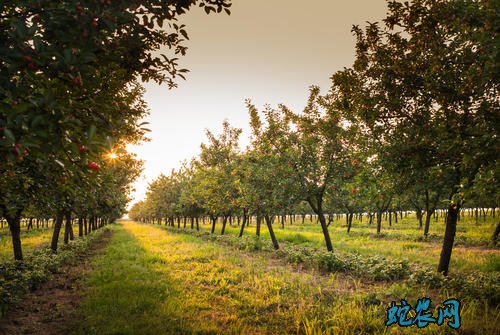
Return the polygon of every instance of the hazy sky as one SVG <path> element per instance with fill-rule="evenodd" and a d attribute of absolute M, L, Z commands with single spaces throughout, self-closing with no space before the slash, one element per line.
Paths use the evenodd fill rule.
<path fill-rule="evenodd" d="M 172 168 L 178 168 L 182 160 L 188 160 L 199 153 L 200 144 L 206 140 L 205 128 L 219 133 L 223 120 L 228 119 L 231 125 L 244 129 L 242 144 L 246 144 L 249 131 L 248 116 L 244 101 L 248 97 L 260 108 L 267 103 L 275 106 L 281 102 L 295 110 L 302 110 L 305 105 L 309 85 L 319 85 L 325 93 L 329 88 L 330 76 L 336 71 L 353 64 L 355 40 L 351 32 L 352 24 L 365 25 L 366 21 L 381 21 L 386 15 L 386 0 L 233 0 L 231 15 L 207 15 L 199 8 L 194 8 L 180 20 L 186 25 L 190 37 L 188 54 L 180 60 L 181 67 L 190 69 L 186 81 L 180 81 L 178 88 L 171 90 L 164 86 L 147 83 L 145 98 L 152 113 L 148 118 L 152 132 L 148 135 L 152 141 L 130 149 L 146 162 L 143 174 L 135 184 L 134 202 L 141 199 L 145 194 L 148 184 L 161 173 L 168 174 Z"/>

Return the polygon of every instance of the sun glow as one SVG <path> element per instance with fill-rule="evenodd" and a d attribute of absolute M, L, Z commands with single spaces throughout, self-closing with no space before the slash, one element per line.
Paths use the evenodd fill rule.
<path fill-rule="evenodd" d="M 118 155 L 116 153 L 112 152 L 108 154 L 108 158 L 112 160 L 117 159 L 118 157 Z"/>

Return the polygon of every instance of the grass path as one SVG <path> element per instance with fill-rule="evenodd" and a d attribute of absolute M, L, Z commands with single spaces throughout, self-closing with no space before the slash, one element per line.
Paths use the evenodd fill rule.
<path fill-rule="evenodd" d="M 185 234 L 172 233 L 155 226 L 127 222 L 113 227 L 115 231 L 112 239 L 103 255 L 93 262 L 94 271 L 86 281 L 87 290 L 73 328 L 75 334 L 290 334 L 298 333 L 320 334 L 319 330 L 326 327 L 332 331 L 325 334 L 412 334 L 416 329 L 390 327 L 384 326 L 386 304 L 379 305 L 378 297 L 385 302 L 406 296 L 424 296 L 427 292 L 410 291 L 399 283 L 372 283 L 340 274 L 323 275 L 310 270 L 306 272 L 273 259 L 266 258 L 265 253 L 244 253 Z M 472 314 L 466 316 L 463 322 L 464 328 L 475 329 L 478 334 L 487 333 L 478 328 L 481 321 Z M 444 329 L 436 327 L 423 328 L 422 334 L 441 334 Z"/>
<path fill-rule="evenodd" d="M 302 272 L 264 257 L 233 253 L 227 248 L 186 235 L 171 234 L 157 227 L 128 222 L 116 228 L 113 238 L 104 255 L 96 261 L 96 270 L 87 283 L 90 289 L 84 302 L 82 313 L 87 316 L 85 322 L 77 326 L 76 334 L 143 334 L 198 333 L 202 334 L 239 333 L 250 334 L 254 333 L 283 334 L 295 333 L 303 320 L 324 313 L 323 308 L 343 299 L 354 292 L 361 297 L 368 286 L 350 278 L 341 276 L 331 277 Z M 370 309 L 360 309 L 358 318 L 345 319 L 345 322 L 357 327 L 370 327 L 370 322 L 375 323 L 380 316 L 377 311 Z M 350 307 L 355 309 L 359 302 L 350 295 Z"/>

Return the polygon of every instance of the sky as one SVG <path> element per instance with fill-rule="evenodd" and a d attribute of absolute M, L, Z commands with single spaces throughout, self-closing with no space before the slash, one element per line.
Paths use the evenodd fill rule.
<path fill-rule="evenodd" d="M 243 128 L 242 147 L 248 143 L 249 119 L 244 99 L 250 99 L 261 110 L 266 103 L 276 107 L 281 102 L 296 111 L 301 111 L 305 106 L 310 85 L 318 85 L 324 93 L 329 90 L 331 74 L 353 64 L 355 39 L 351 31 L 353 24 L 365 26 L 367 22 L 381 21 L 385 16 L 387 9 L 385 0 L 233 0 L 230 17 L 224 14 L 208 15 L 200 8 L 194 7 L 179 20 L 186 26 L 189 36 L 187 55 L 179 60 L 180 67 L 190 69 L 186 81 L 179 80 L 177 88 L 170 90 L 166 85 L 160 86 L 153 83 L 145 83 L 145 99 L 151 112 L 147 119 L 151 131 L 148 136 L 152 140 L 139 146 L 130 146 L 129 151 L 136 153 L 139 159 L 144 161 L 143 175 L 135 182 L 131 205 L 145 196 L 147 185 L 162 173 L 167 175 L 174 168 L 178 168 L 183 160 L 188 160 L 200 153 L 200 144 L 206 141 L 206 128 L 217 134 L 222 130 L 222 123 L 226 118 L 233 127 Z"/>

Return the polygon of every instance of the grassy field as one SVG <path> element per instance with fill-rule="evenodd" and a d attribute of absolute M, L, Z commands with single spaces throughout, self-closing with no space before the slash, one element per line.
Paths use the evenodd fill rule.
<path fill-rule="evenodd" d="M 110 226 L 114 234 L 101 255 L 93 260 L 93 270 L 84 282 L 83 302 L 71 321 L 73 334 L 337 334 L 415 334 L 416 328 L 384 327 L 389 303 L 405 298 L 413 305 L 418 298 L 429 297 L 437 305 L 456 293 L 413 284 L 403 279 L 378 281 L 350 272 L 324 272 L 304 264 L 293 265 L 266 249 L 245 251 L 221 240 L 205 238 L 187 233 L 191 231 L 189 221 L 186 229 L 126 222 Z M 432 222 L 430 238 L 423 240 L 415 218 L 410 216 L 395 223 L 390 227 L 384 222 L 381 236 L 377 236 L 374 225 L 368 226 L 365 218 L 364 222 L 355 221 L 351 233 L 347 234 L 343 219 L 335 220 L 330 227 L 335 253 L 346 254 L 358 253 L 365 256 L 381 255 L 394 260 L 404 259 L 413 264 L 423 264 L 436 268 L 444 226 L 442 220 Z M 488 241 L 498 219 L 490 218 L 477 224 L 474 219 L 465 217 L 459 223 L 457 241 L 452 257 L 451 272 L 497 275 L 500 270 L 500 250 Z M 500 307 L 462 294 L 462 334 L 495 334 L 495 329 L 500 329 Z M 283 230 L 278 221 L 273 225 L 278 239 L 287 248 L 311 247 L 324 250 L 323 239 L 319 225 L 306 219 L 305 225 L 298 218 L 291 226 L 288 220 Z M 37 229 L 28 231 L 24 229 L 22 239 L 25 253 L 49 244 L 52 229 Z M 11 258 L 10 237 L 5 227 L 0 241 L 0 263 Z M 423 334 L 442 334 L 449 327 L 432 325 L 417 331 Z M 226 235 L 237 235 L 239 228 L 235 222 L 226 228 Z M 245 229 L 245 235 L 255 235 L 255 221 Z M 270 239 L 264 224 L 261 229 L 263 241 Z M 209 232 L 211 224 L 200 223 L 201 232 Z M 221 225 L 217 222 L 216 233 L 220 232 Z"/>
<path fill-rule="evenodd" d="M 413 302 L 419 297 L 427 296 L 436 301 L 443 301 L 447 297 L 435 291 L 408 287 L 404 282 L 373 282 L 339 273 L 327 274 L 290 265 L 269 256 L 268 252 L 245 252 L 186 234 L 180 234 L 155 226 L 127 222 L 113 227 L 114 235 L 104 254 L 95 261 L 95 269 L 86 282 L 87 291 L 77 318 L 74 334 L 292 334 L 296 333 L 307 334 L 415 334 L 415 328 L 384 327 L 386 309 L 390 301 L 405 297 Z M 462 331 L 480 334 L 492 334 L 495 327 L 499 325 L 498 310 L 473 300 L 464 302 L 462 313 Z M 442 334 L 444 329 L 434 325 L 418 331 L 423 334 Z"/>
<path fill-rule="evenodd" d="M 418 224 L 414 214 L 389 226 L 387 222 L 383 221 L 381 237 L 376 235 L 376 223 L 369 226 L 366 218 L 361 222 L 353 219 L 353 224 L 350 234 L 346 232 L 344 219 L 336 220 L 329 227 L 334 249 L 347 252 L 356 252 L 368 255 L 376 254 L 395 259 L 403 259 L 436 267 L 439 259 L 444 231 L 443 218 L 438 221 L 432 220 L 429 239 L 423 241 L 423 230 L 418 228 Z M 500 249 L 491 247 L 488 243 L 495 228 L 498 219 L 488 217 L 486 221 L 480 220 L 478 225 L 474 219 L 466 217 L 459 222 L 457 230 L 456 245 L 454 249 L 450 266 L 452 270 L 469 271 L 500 271 Z M 278 240 L 298 244 L 308 245 L 320 248 L 324 247 L 324 240 L 320 225 L 312 222 L 307 218 L 304 225 L 299 218 L 291 226 L 288 220 L 283 230 L 277 220 L 274 225 L 275 234 Z M 225 234 L 238 235 L 239 228 L 235 224 L 231 227 L 228 223 Z M 255 221 L 249 227 L 245 228 L 245 235 L 255 235 Z M 265 238 L 270 238 L 266 226 L 262 223 L 261 236 Z M 210 224 L 200 224 L 201 231 L 210 231 Z M 221 224 L 217 223 L 216 232 L 220 232 Z"/>
<path fill-rule="evenodd" d="M 21 238 L 23 250 L 23 253 L 29 253 L 35 249 L 45 246 L 49 245 L 52 235 L 52 228 L 42 228 L 27 230 L 23 227 L 21 231 Z M 0 262 L 8 260 L 13 259 L 12 240 L 8 228 L 4 227 L 3 229 L 0 229 Z M 64 235 L 61 233 L 59 241 L 62 242 Z"/>

